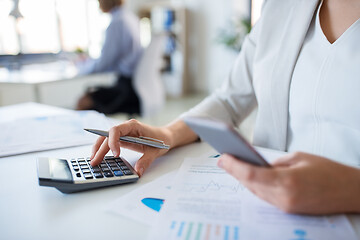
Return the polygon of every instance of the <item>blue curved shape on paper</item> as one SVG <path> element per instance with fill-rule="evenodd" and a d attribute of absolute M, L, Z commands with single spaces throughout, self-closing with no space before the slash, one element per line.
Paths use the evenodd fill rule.
<path fill-rule="evenodd" d="M 143 204 L 151 209 L 152 209 L 158 212 L 160 211 L 162 206 L 164 202 L 164 199 L 150 198 L 143 198 L 141 201 Z"/>

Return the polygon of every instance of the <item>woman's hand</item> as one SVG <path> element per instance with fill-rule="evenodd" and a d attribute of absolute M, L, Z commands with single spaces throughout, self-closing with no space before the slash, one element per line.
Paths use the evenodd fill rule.
<path fill-rule="evenodd" d="M 290 213 L 317 214 L 343 213 L 346 212 L 360 212 L 360 170 L 343 165 L 318 156 L 304 153 L 294 153 L 285 156 L 277 160 L 272 166 L 272 168 L 259 167 L 246 163 L 226 154 L 219 159 L 218 165 L 240 181 L 246 187 L 261 198 L 283 210 Z"/>
<path fill-rule="evenodd" d="M 110 149 L 115 157 L 117 157 L 120 155 L 120 147 L 128 148 L 135 151 L 144 153 L 142 157 L 138 160 L 135 166 L 135 169 L 140 176 L 141 176 L 151 163 L 158 157 L 165 154 L 168 150 L 151 147 L 139 144 L 130 143 L 119 141 L 120 136 L 130 136 L 137 137 L 142 136 L 149 137 L 161 140 L 166 144 L 172 147 L 171 136 L 171 131 L 167 128 L 163 127 L 163 128 L 149 126 L 133 119 L 117 126 L 111 128 L 109 132 L 109 138 L 99 137 L 93 147 L 91 158 L 92 159 L 91 164 L 93 166 L 98 165 L 103 159 Z"/>

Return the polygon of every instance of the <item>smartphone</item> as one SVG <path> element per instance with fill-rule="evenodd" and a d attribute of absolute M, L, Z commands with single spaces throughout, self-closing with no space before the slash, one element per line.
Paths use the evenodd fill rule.
<path fill-rule="evenodd" d="M 206 118 L 196 117 L 188 117 L 183 120 L 200 138 L 208 143 L 216 150 L 220 153 L 226 153 L 246 162 L 259 166 L 270 167 L 270 164 L 255 150 L 253 146 L 244 139 L 233 127 L 226 124 L 222 122 Z"/>

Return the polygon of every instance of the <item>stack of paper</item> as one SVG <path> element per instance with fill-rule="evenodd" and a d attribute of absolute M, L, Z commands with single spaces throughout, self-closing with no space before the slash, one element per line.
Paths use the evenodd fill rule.
<path fill-rule="evenodd" d="M 217 158 L 204 156 L 200 158 L 186 159 L 174 178 L 174 173 L 170 173 L 118 199 L 111 207 L 115 212 L 154 226 L 149 238 L 153 240 L 166 239 L 202 240 L 219 239 L 298 239 L 357 239 L 354 231 L 345 215 L 327 216 L 307 216 L 286 214 L 255 196 L 243 187 L 238 181 L 216 166 Z M 145 198 L 166 200 L 159 214 L 158 209 L 143 203 Z M 280 154 L 275 152 L 261 149 L 261 153 L 269 160 L 277 158 Z M 116 206 L 127 206 L 120 209 L 116 210 Z"/>
<path fill-rule="evenodd" d="M 66 110 L 64 111 L 51 111 L 41 114 L 39 112 L 36 114 L 19 114 L 16 118 L 10 116 L 14 115 L 7 115 L 2 118 L 0 125 L 1 132 L 0 137 L 0 157 L 30 152 L 52 149 L 90 144 L 94 143 L 96 137 L 92 134 L 88 133 L 83 130 L 85 128 L 95 128 L 107 130 L 109 128 L 109 124 L 105 115 L 92 111 L 72 111 Z"/>

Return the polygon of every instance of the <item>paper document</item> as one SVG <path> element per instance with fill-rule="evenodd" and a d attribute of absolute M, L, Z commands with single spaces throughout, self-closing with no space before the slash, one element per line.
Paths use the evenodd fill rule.
<path fill-rule="evenodd" d="M 209 157 L 186 159 L 179 170 L 161 211 L 157 225 L 150 234 L 149 239 L 155 240 L 164 239 L 208 240 L 215 239 L 234 240 L 243 239 L 250 240 L 254 239 L 259 240 L 266 239 L 283 240 L 348 239 L 357 239 L 353 230 L 345 215 L 339 215 L 326 217 L 322 216 L 310 216 L 286 214 L 269 204 L 261 200 L 247 190 L 233 177 L 217 167 L 217 159 Z M 264 157 L 270 162 L 284 154 L 280 152 L 258 148 Z"/>
<path fill-rule="evenodd" d="M 119 198 L 115 201 L 109 206 L 109 211 L 113 213 L 133 219 L 148 225 L 152 226 L 156 224 L 159 216 L 159 212 L 163 204 L 171 189 L 172 181 L 176 175 L 176 171 L 173 171 L 162 176 L 151 182 L 146 184 L 123 196 Z"/>
<path fill-rule="evenodd" d="M 242 239 L 274 239 L 278 240 L 283 239 L 295 239 L 310 240 L 320 239 L 333 240 L 341 239 L 354 240 L 358 239 L 349 222 L 345 215 L 323 216 L 310 216 L 287 214 L 283 212 L 266 202 L 260 199 L 247 190 L 244 193 L 242 208 Z"/>
<path fill-rule="evenodd" d="M 82 128 L 90 128 L 107 129 L 110 127 L 106 117 L 105 116 L 94 111 L 72 111 L 66 113 L 48 116 L 46 115 L 19 119 L 0 123 L 1 134 L 0 135 L 0 157 L 24 153 L 52 149 L 89 144 L 93 144 L 97 137 L 95 135 L 85 132 Z"/>
<path fill-rule="evenodd" d="M 160 213 L 160 219 L 156 227 L 151 234 L 150 239 L 240 239 L 241 203 L 241 193 L 244 189 L 241 184 L 223 170 L 217 167 L 217 158 L 202 157 L 200 158 L 186 159 L 179 170 L 172 187 L 171 193 L 166 200 L 163 208 Z"/>

